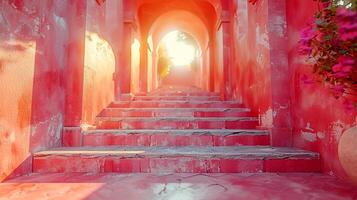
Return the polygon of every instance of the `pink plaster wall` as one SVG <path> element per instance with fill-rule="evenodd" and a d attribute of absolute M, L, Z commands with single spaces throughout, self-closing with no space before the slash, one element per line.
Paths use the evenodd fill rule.
<path fill-rule="evenodd" d="M 118 50 L 115 39 L 120 35 L 119 25 L 109 25 L 109 21 L 116 20 L 120 21 L 121 8 L 119 2 L 108 1 L 101 5 L 99 5 L 94 1 L 88 1 L 87 4 L 86 28 L 85 39 L 85 45 L 83 91 L 82 118 L 81 123 L 93 125 L 95 122 L 95 118 L 103 108 L 105 108 L 108 104 L 114 100 L 114 86 L 113 75 L 115 71 L 116 63 L 116 59 L 115 54 Z M 112 10 L 109 6 L 113 8 Z"/>
<path fill-rule="evenodd" d="M 271 126 L 272 121 L 271 102 L 271 81 L 270 76 L 271 70 L 270 65 L 269 42 L 267 26 L 268 20 L 267 0 L 260 0 L 254 7 L 245 0 L 237 0 L 235 6 L 236 17 L 231 18 L 231 22 L 234 30 L 233 41 L 235 45 L 233 46 L 234 51 L 232 71 L 234 77 L 230 79 L 232 82 L 232 98 L 241 101 L 252 110 L 252 112 L 261 116 L 262 124 L 267 127 Z"/>
<path fill-rule="evenodd" d="M 0 181 L 6 178 L 31 172 L 31 163 L 30 154 L 35 151 L 61 145 L 61 131 L 63 123 L 64 109 L 64 96 L 63 71 L 67 61 L 66 46 L 68 42 L 68 34 L 66 14 L 71 3 L 60 1 L 46 1 L 40 4 L 36 1 L 9 0 L 0 2 L 0 71 L 0 92 L 3 96 L 0 101 L 0 153 L 1 157 L 0 168 Z"/>
<path fill-rule="evenodd" d="M 289 51 L 289 65 L 291 72 L 291 84 L 293 125 L 293 144 L 297 147 L 319 152 L 322 159 L 323 172 L 333 174 L 346 179 L 346 175 L 341 165 L 338 153 L 338 146 L 344 131 L 355 124 L 356 112 L 349 112 L 344 108 L 342 100 L 336 100 L 327 89 L 323 87 L 320 83 L 312 84 L 304 84 L 301 79 L 305 75 L 311 74 L 311 69 L 306 62 L 304 57 L 299 55 L 298 50 L 298 43 L 301 29 L 303 29 L 307 22 L 311 21 L 313 14 L 317 8 L 316 2 L 312 0 L 289 0 L 287 3 L 287 16 L 289 41 L 288 45 Z"/>

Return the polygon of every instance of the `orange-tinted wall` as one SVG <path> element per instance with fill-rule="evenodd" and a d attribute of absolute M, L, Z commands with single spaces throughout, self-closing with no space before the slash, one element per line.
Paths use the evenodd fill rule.
<path fill-rule="evenodd" d="M 139 86 L 140 80 L 140 43 L 138 38 L 134 38 L 131 47 L 131 93 L 138 93 L 140 90 L 140 84 Z"/>
<path fill-rule="evenodd" d="M 97 33 L 86 32 L 85 50 L 84 71 L 83 98 L 83 111 L 82 124 L 89 124 L 93 125 L 95 122 L 95 118 L 103 108 L 105 108 L 108 104 L 114 100 L 114 87 L 113 74 L 115 71 L 115 59 L 112 48 L 110 46 L 106 41 L 99 37 Z"/>
<path fill-rule="evenodd" d="M 32 94 L 36 43 L 33 41 L 7 40 L 1 37 L 0 42 L 0 92 L 1 96 L 0 101 L 0 171 L 0 181 L 17 171 L 16 173 L 26 173 L 30 167 L 30 162 L 27 160 L 30 155 L 30 151 L 29 146 L 31 130 L 31 116 Z"/>
<path fill-rule="evenodd" d="M 120 39 L 122 28 L 122 6 L 121 1 L 113 0 L 109 0 L 100 5 L 95 1 L 87 1 L 86 20 L 85 47 L 84 65 L 83 86 L 83 93 L 82 116 L 81 124 L 84 126 L 88 125 L 93 125 L 95 122 L 95 118 L 101 110 L 114 100 L 114 82 L 113 77 L 119 62 L 118 54 L 120 54 Z M 114 20 L 117 23 L 113 23 Z"/>
<path fill-rule="evenodd" d="M 60 146 L 64 115 L 64 89 L 63 74 L 67 59 L 67 50 L 69 34 L 68 29 L 68 17 L 72 16 L 71 8 L 76 7 L 75 3 L 59 1 L 45 1 L 40 4 L 34 0 L 9 0 L 0 2 L 1 15 L 0 26 L 0 92 L 2 96 L 0 102 L 0 153 L 1 157 L 0 168 L 0 182 L 6 178 L 31 172 L 32 167 L 30 153 L 43 149 Z"/>

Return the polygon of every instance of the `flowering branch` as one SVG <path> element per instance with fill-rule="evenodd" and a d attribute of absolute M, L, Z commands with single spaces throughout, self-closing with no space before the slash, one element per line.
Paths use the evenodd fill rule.
<path fill-rule="evenodd" d="M 347 0 L 343 1 L 339 0 L 316 0 L 322 7 L 315 15 L 315 21 L 302 30 L 300 42 L 300 53 L 307 56 L 311 60 L 314 62 L 313 71 L 319 81 L 325 82 L 332 90 L 333 95 L 337 98 L 350 96 L 357 93 L 357 9 L 357 0 Z M 357 98 L 352 101 L 357 107 Z"/>

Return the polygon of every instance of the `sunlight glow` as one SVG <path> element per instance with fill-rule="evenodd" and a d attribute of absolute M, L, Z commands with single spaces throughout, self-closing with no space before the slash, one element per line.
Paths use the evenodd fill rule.
<path fill-rule="evenodd" d="M 168 53 L 169 56 L 174 66 L 183 66 L 191 64 L 194 60 L 195 58 L 195 54 L 196 48 L 195 50 L 194 46 L 188 44 L 182 41 L 179 41 L 178 38 L 179 31 L 173 31 L 168 34 L 164 37 L 162 41 L 165 45 L 167 49 Z"/>
<path fill-rule="evenodd" d="M 339 0 L 337 3 L 337 5 L 344 6 L 347 8 L 351 8 L 352 7 L 352 3 L 345 0 Z"/>

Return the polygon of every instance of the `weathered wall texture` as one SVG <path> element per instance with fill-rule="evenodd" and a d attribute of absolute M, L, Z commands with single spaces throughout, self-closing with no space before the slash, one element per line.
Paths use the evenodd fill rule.
<path fill-rule="evenodd" d="M 20 168 L 17 168 L 30 156 L 29 149 L 29 143 L 31 127 L 30 121 L 31 117 L 32 90 L 33 84 L 34 63 L 35 55 L 35 42 L 13 41 L 7 41 L 0 38 L 0 94 L 2 94 L 0 101 L 0 152 L 1 156 L 0 165 L 0 181 L 7 177 L 16 169 L 18 173 L 26 173 L 26 172 L 30 166 L 30 162 Z M 20 57 L 23 59 L 16 59 Z"/>
<path fill-rule="evenodd" d="M 112 49 L 109 44 L 95 33 L 86 32 L 85 55 L 84 81 L 83 90 L 83 111 L 82 124 L 94 124 L 96 115 L 111 102 L 114 100 L 114 89 L 113 74 L 115 70 L 115 58 Z"/>
<path fill-rule="evenodd" d="M 85 45 L 83 90 L 82 119 L 82 124 L 94 124 L 95 118 L 101 110 L 114 100 L 114 85 L 113 76 L 115 72 L 116 64 L 118 61 L 116 56 L 119 51 L 120 42 L 119 38 L 121 34 L 121 20 L 122 18 L 121 1 L 110 0 L 101 5 L 97 4 L 96 1 L 87 1 Z"/>
<path fill-rule="evenodd" d="M 47 1 L 40 4 L 36 1 L 9 0 L 0 2 L 0 88 L 2 96 L 0 102 L 0 153 L 1 157 L 0 168 L 0 181 L 8 177 L 31 172 L 31 164 L 30 153 L 42 149 L 60 145 L 63 120 L 63 104 L 64 94 L 62 74 L 66 59 L 65 51 L 67 40 L 67 34 L 65 14 L 67 1 Z"/>
<path fill-rule="evenodd" d="M 234 63 L 232 71 L 235 77 L 231 77 L 233 93 L 232 91 L 233 98 L 243 102 L 247 106 L 252 109 L 252 113 L 260 114 L 263 126 L 270 127 L 272 122 L 272 116 L 271 105 L 272 101 L 271 92 L 271 75 L 269 47 L 269 38 L 267 26 L 268 20 L 268 4 L 266 0 L 261 0 L 254 6 L 243 0 L 237 0 L 235 12 L 237 17 L 233 18 L 231 21 L 233 27 L 234 33 L 233 39 L 234 43 Z"/>
<path fill-rule="evenodd" d="M 346 110 L 342 100 L 336 100 L 328 90 L 319 83 L 311 84 L 307 84 L 302 80 L 305 75 L 310 75 L 311 71 L 304 57 L 299 55 L 298 50 L 298 42 L 300 35 L 300 31 L 306 26 L 307 22 L 311 22 L 313 14 L 317 8 L 316 2 L 312 0 L 289 0 L 287 3 L 287 12 L 289 43 L 289 64 L 291 71 L 291 77 L 292 83 L 290 87 L 292 96 L 293 126 L 293 140 L 294 146 L 319 152 L 321 154 L 323 169 L 324 172 L 337 175 L 341 177 L 346 177 L 338 155 L 338 147 L 344 132 L 347 129 L 355 124 L 356 113 Z"/>

